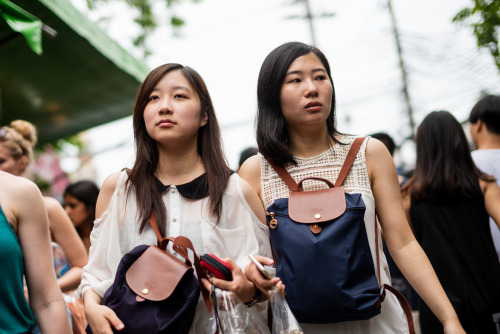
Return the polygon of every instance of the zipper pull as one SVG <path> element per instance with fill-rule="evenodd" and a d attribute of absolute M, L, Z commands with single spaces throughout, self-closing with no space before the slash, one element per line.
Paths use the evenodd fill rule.
<path fill-rule="evenodd" d="M 270 228 L 275 229 L 277 227 L 278 223 L 279 222 L 275 219 L 274 214 L 275 216 L 274 212 L 270 212 L 271 220 L 269 224 Z"/>

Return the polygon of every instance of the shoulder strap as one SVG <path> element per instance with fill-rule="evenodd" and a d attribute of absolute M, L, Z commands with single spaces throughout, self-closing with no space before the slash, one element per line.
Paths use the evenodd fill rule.
<path fill-rule="evenodd" d="M 366 138 L 362 137 L 357 137 L 353 142 L 344 162 L 344 163 L 337 179 L 335 183 L 335 187 L 343 186 L 342 185 L 352 165 L 361 146 L 363 141 Z"/>
<path fill-rule="evenodd" d="M 358 137 L 353 142 L 345 160 L 336 182 L 335 183 L 335 187 L 341 186 L 351 167 L 362 144 L 364 137 Z M 288 187 L 293 191 L 298 191 L 298 185 L 285 168 L 276 164 L 272 161 L 266 157 L 266 159 L 271 166 Z"/>
<path fill-rule="evenodd" d="M 266 157 L 266 159 L 271 166 L 276 172 L 278 175 L 290 189 L 294 192 L 298 190 L 298 185 L 285 168 L 281 166 L 279 166 Z"/>

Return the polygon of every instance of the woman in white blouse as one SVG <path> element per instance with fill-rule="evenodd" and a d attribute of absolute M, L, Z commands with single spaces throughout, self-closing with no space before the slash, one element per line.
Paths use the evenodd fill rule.
<path fill-rule="evenodd" d="M 94 333 L 112 333 L 112 328 L 119 330 L 124 328 L 123 323 L 110 308 L 100 305 L 103 295 L 113 282 L 115 273 L 121 257 L 136 246 L 142 244 L 156 244 L 156 235 L 147 222 L 153 207 L 163 236 L 186 236 L 192 241 L 198 254 L 212 253 L 228 262 L 232 267 L 233 280 L 229 282 L 213 278 L 212 283 L 219 288 L 232 291 L 244 302 L 252 301 L 258 292 L 253 283 L 247 280 L 243 272 L 249 262 L 248 254 L 271 255 L 269 240 L 262 204 L 249 185 L 230 170 L 222 153 L 219 129 L 210 97 L 202 78 L 192 69 L 179 64 L 165 64 L 154 69 L 147 77 L 140 88 L 133 112 L 133 122 L 137 156 L 132 170 L 113 173 L 103 183 L 96 207 L 96 219 L 91 237 L 91 245 L 88 264 L 83 270 L 80 290 L 84 298 L 87 320 Z M 209 315 L 201 298 L 189 333 L 205 333 Z"/>

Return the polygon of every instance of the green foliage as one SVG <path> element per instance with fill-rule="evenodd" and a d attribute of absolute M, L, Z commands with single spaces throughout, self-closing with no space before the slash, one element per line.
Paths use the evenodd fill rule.
<path fill-rule="evenodd" d="M 155 1 L 164 1 L 168 10 L 172 10 L 172 12 L 169 16 L 169 23 L 174 29 L 174 34 L 178 36 L 179 34 L 179 30 L 185 25 L 185 21 L 181 18 L 174 14 L 172 9 L 186 0 L 126 0 L 126 3 L 131 7 L 136 9 L 139 12 L 134 20 L 141 28 L 141 32 L 133 41 L 134 45 L 140 47 L 144 52 L 144 56 L 148 56 L 150 53 L 146 46 L 146 40 L 150 33 L 156 29 L 158 25 L 157 20 L 152 10 L 152 7 Z M 87 7 L 92 10 L 96 9 L 96 3 L 101 2 L 106 3 L 114 0 L 87 0 Z M 198 3 L 202 0 L 189 0 L 194 3 Z"/>
<path fill-rule="evenodd" d="M 477 41 L 478 48 L 484 48 L 488 49 L 492 56 L 498 69 L 500 70 L 500 56 L 499 41 L 500 19 L 500 0 L 474 0 L 474 6 L 462 9 L 453 19 L 453 22 L 462 22 L 468 24 L 472 29 Z"/>

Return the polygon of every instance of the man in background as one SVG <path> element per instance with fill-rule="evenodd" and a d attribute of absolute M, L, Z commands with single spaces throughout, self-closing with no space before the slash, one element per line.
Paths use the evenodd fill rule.
<path fill-rule="evenodd" d="M 485 95 L 475 105 L 472 110 L 469 117 L 471 137 L 477 150 L 472 151 L 472 157 L 477 167 L 484 172 L 495 177 L 498 184 L 500 185 L 500 96 L 490 95 Z M 490 217 L 490 227 L 497 254 L 500 261 L 500 230 Z"/>

